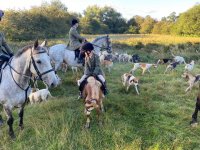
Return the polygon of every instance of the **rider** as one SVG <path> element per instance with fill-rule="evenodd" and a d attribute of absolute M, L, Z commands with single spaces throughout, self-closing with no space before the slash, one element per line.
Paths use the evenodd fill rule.
<path fill-rule="evenodd" d="M 85 52 L 85 67 L 84 74 L 79 81 L 79 85 L 80 95 L 82 98 L 82 91 L 86 82 L 87 77 L 92 76 L 94 76 L 97 80 L 101 82 L 102 85 L 101 88 L 105 96 L 107 94 L 107 90 L 106 83 L 105 79 L 103 75 L 104 74 L 100 66 L 100 63 L 99 56 L 94 53 L 94 48 L 92 44 L 88 42 L 86 44 L 85 42 L 81 48 L 81 51 Z"/>
<path fill-rule="evenodd" d="M 80 54 L 80 48 L 82 45 L 82 43 L 86 41 L 86 39 L 78 34 L 77 29 L 79 25 L 78 21 L 75 19 L 73 19 L 71 25 L 73 26 L 70 28 L 69 35 L 69 45 L 71 49 L 75 51 L 75 59 L 78 58 L 78 63 L 83 63 L 83 59 Z"/>
<path fill-rule="evenodd" d="M 7 61 L 13 56 L 13 52 L 7 44 L 3 33 L 0 33 L 0 65 L 4 64 L 2 63 L 6 61 Z M 0 20 L 1 22 L 3 15 L 4 17 L 4 13 L 1 9 L 0 12 Z"/>

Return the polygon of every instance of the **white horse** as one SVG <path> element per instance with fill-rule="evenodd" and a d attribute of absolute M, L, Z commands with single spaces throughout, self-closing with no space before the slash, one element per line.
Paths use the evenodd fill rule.
<path fill-rule="evenodd" d="M 2 80 L 0 84 L 0 104 L 2 104 L 4 109 L 7 116 L 7 123 L 9 127 L 9 134 L 11 138 L 15 137 L 13 129 L 13 122 L 14 120 L 12 114 L 12 110 L 15 106 L 16 107 L 20 108 L 19 113 L 19 126 L 22 130 L 23 128 L 23 119 L 24 109 L 25 103 L 31 91 L 30 84 L 30 82 L 32 74 L 43 80 L 44 83 L 50 87 L 57 86 L 58 82 L 58 80 L 50 62 L 50 58 L 46 52 L 45 48 L 46 42 L 43 42 L 40 46 L 38 43 L 38 39 L 34 44 L 33 46 L 27 46 L 17 52 L 17 54 L 12 58 L 10 60 L 3 70 L 2 73 Z M 4 123 L 3 122 L 1 115 L 0 118 L 0 124 Z"/>
<path fill-rule="evenodd" d="M 81 67 L 83 65 L 79 63 L 78 64 L 76 59 L 75 61 L 75 52 L 67 49 L 67 45 L 63 44 L 58 44 L 50 47 L 48 52 L 51 59 L 51 61 L 55 63 L 55 71 L 57 71 L 61 65 L 62 63 L 66 63 L 69 66 L 77 67 Z M 111 53 L 112 51 L 111 46 L 112 48 L 112 44 L 109 36 L 107 35 L 105 36 L 97 37 L 96 39 L 91 42 L 93 44 L 95 53 L 98 55 L 100 55 L 100 51 L 103 49 L 107 50 L 108 53 Z"/>

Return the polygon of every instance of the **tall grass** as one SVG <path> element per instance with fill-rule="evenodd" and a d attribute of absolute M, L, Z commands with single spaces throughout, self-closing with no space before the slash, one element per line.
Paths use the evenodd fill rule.
<path fill-rule="evenodd" d="M 146 73 L 144 76 L 141 76 L 141 70 L 137 70 L 135 76 L 140 77 L 139 85 L 140 95 L 138 96 L 132 87 L 128 93 L 123 88 L 119 77 L 124 73 L 129 71 L 134 65 L 130 63 L 116 63 L 110 74 L 105 69 L 109 90 L 109 94 L 104 101 L 106 111 L 103 116 L 103 128 L 97 124 L 96 112 L 92 112 L 92 120 L 90 129 L 84 129 L 85 120 L 83 102 L 77 99 L 78 91 L 76 84 L 76 78 L 70 70 L 66 73 L 58 72 L 63 80 L 62 85 L 51 90 L 52 95 L 57 98 L 47 102 L 32 106 L 28 104 L 25 108 L 25 114 L 24 119 L 25 129 L 20 132 L 17 125 L 19 120 L 17 116 L 17 110 L 14 111 L 14 119 L 15 117 L 14 129 L 16 136 L 16 141 L 11 141 L 7 134 L 7 127 L 6 123 L 0 129 L 0 149 L 23 149 L 27 150 L 50 149 L 72 149 L 70 150 L 78 149 L 99 150 L 112 149 L 135 150 L 146 149 L 150 150 L 187 149 L 200 149 L 200 143 L 199 139 L 200 133 L 200 127 L 192 128 L 189 125 L 195 104 L 195 98 L 198 91 L 198 87 L 187 93 L 184 92 L 188 85 L 181 77 L 184 66 L 178 66 L 177 71 L 163 75 L 166 66 L 160 65 L 157 69 L 151 68 L 151 74 Z M 148 48 L 144 47 L 144 52 L 139 52 L 142 50 L 128 45 L 121 45 L 123 50 L 134 53 L 139 53 L 144 60 L 151 62 L 155 61 L 154 53 L 148 53 Z M 13 47 L 19 47 L 26 43 L 13 43 Z M 199 64 L 197 64 L 194 71 L 196 73 L 200 73 Z M 58 41 L 51 40 L 49 44 L 57 43 Z M 2 118 L 6 119 L 5 114 Z"/>

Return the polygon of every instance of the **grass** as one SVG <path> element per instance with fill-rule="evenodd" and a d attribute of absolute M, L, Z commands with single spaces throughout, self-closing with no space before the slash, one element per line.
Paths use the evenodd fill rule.
<path fill-rule="evenodd" d="M 0 128 L 0 149 L 39 150 L 48 149 L 52 150 L 59 149 L 63 149 L 91 150 L 95 149 L 102 150 L 108 149 L 115 150 L 121 149 L 126 150 L 138 150 L 143 149 L 147 150 L 196 149 L 200 149 L 200 127 L 193 128 L 188 125 L 194 110 L 196 96 L 198 92 L 198 87 L 187 93 L 184 92 L 188 85 L 181 77 L 184 66 L 179 66 L 176 71 L 163 75 L 166 66 L 160 65 L 157 69 L 151 68 L 151 74 L 147 73 L 141 77 L 141 70 L 136 70 L 136 76 L 140 78 L 139 97 L 135 92 L 134 88 L 130 88 L 129 92 L 126 92 L 121 83 L 120 76 L 124 73 L 130 71 L 134 64 L 129 63 L 116 63 L 110 75 L 105 69 L 109 90 L 109 94 L 105 100 L 104 104 L 106 111 L 103 116 L 104 120 L 103 127 L 100 127 L 97 123 L 95 112 L 92 113 L 92 117 L 91 128 L 88 130 L 84 129 L 85 118 L 83 112 L 83 102 L 77 100 L 78 90 L 76 84 L 76 77 L 69 71 L 65 73 L 59 72 L 59 74 L 63 80 L 62 85 L 51 90 L 52 95 L 57 98 L 47 102 L 32 106 L 28 104 L 25 108 L 24 124 L 26 128 L 20 132 L 17 126 L 19 120 L 17 116 L 17 110 L 14 111 L 14 129 L 16 136 L 16 141 L 11 141 L 7 134 L 7 124 Z M 121 44 L 123 51 L 141 54 L 142 59 L 151 62 L 155 62 L 156 58 L 154 53 L 148 53 L 148 48 L 144 46 L 144 51 L 137 49 L 133 46 Z M 27 42 L 22 43 L 12 43 L 12 46 L 16 48 L 21 46 Z M 200 73 L 199 61 L 195 68 L 194 73 Z M 116 43 L 112 46 L 117 49 L 119 45 Z M 49 45 L 57 42 L 52 40 Z M 191 55 L 198 55 L 193 52 Z M 162 54 L 167 56 L 167 53 Z M 3 118 L 6 118 L 4 114 Z"/>

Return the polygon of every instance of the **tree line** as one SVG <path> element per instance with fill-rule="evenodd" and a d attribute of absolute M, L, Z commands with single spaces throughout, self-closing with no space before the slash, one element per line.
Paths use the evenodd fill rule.
<path fill-rule="evenodd" d="M 67 36 L 69 30 L 71 26 L 71 22 L 72 18 L 77 18 L 80 23 L 80 32 L 84 34 L 121 34 L 125 33 L 134 34 L 168 34 L 196 36 L 200 36 L 200 5 L 198 4 L 193 7 L 187 11 L 177 16 L 175 12 L 173 12 L 166 17 L 164 17 L 159 21 L 155 19 L 148 15 L 146 17 L 142 17 L 138 15 L 132 17 L 131 19 L 127 20 L 123 17 L 121 13 L 117 12 L 114 8 L 106 6 L 104 7 L 100 7 L 96 5 L 87 7 L 84 11 L 83 15 L 79 14 L 75 12 L 69 12 L 67 8 L 61 1 L 57 0 L 53 0 L 49 3 L 43 2 L 41 6 L 35 6 L 28 10 L 6 10 L 4 19 L 0 24 L 0 31 L 4 32 L 9 39 L 14 40 L 29 40 L 37 38 L 54 38 Z"/>

